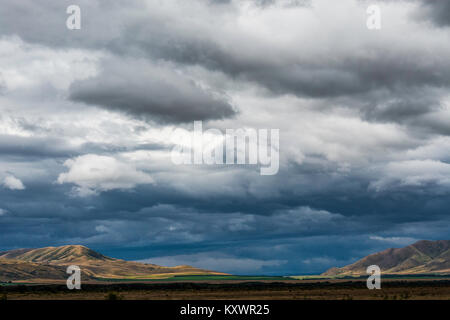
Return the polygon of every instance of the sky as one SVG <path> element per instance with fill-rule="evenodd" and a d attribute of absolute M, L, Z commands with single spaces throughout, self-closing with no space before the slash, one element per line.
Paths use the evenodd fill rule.
<path fill-rule="evenodd" d="M 171 266 L 184 264 L 237 274 L 287 275 L 321 273 L 331 267 L 347 265 L 368 254 L 392 247 L 403 247 L 421 239 L 450 239 L 450 1 L 400 0 L 396 1 L 326 0 L 132 0 L 122 1 L 86 0 L 3 0 L 0 9 L 0 250 L 81 244 L 113 257 Z M 194 121 L 202 121 L 203 129 L 279 129 L 279 171 L 273 175 L 261 175 L 258 165 L 177 165 L 171 160 L 172 149 L 183 144 L 173 133 L 190 134 Z M 80 6 L 81 29 L 67 29 L 68 5 Z M 376 4 L 380 10 L 380 30 L 367 28 L 368 6 Z"/>

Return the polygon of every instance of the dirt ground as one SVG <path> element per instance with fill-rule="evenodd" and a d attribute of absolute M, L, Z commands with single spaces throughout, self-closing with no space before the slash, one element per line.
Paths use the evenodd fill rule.
<path fill-rule="evenodd" d="M 90 284 L 82 285 L 82 290 L 69 291 L 64 285 L 32 285 L 6 286 L 0 287 L 0 300 L 115 300 L 119 299 L 128 300 L 276 300 L 371 300 L 375 299 L 382 300 L 450 300 L 450 280 L 441 280 L 423 281 L 385 281 L 380 290 L 368 290 L 364 281 L 333 281 L 309 282 L 301 281 L 279 282 L 203 283 L 158 283 L 144 284 L 140 283 L 116 284 Z"/>

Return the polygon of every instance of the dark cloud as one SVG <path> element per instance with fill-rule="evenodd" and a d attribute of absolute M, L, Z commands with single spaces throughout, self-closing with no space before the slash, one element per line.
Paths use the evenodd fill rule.
<path fill-rule="evenodd" d="M 423 3 L 421 8 L 424 12 L 421 13 L 421 15 L 429 19 L 436 25 L 440 27 L 446 27 L 450 26 L 450 2 L 447 0 L 438 0 L 436 1 L 422 0 Z"/>
<path fill-rule="evenodd" d="M 392 91 L 385 88 L 355 95 L 324 99 L 320 106 L 324 110 L 338 106 L 358 110 L 362 118 L 370 122 L 387 123 L 396 123 L 404 125 L 411 129 L 411 134 L 421 136 L 426 132 L 436 134 L 448 135 L 448 131 L 443 124 L 439 124 L 424 120 L 429 115 L 435 112 L 439 112 L 445 109 L 442 100 L 445 95 L 445 90 L 431 88 L 427 86 L 415 86 L 409 87 L 396 88 Z"/>
<path fill-rule="evenodd" d="M 155 29 L 152 25 L 137 23 L 124 29 L 122 41 L 119 46 L 120 50 L 116 50 L 115 44 L 111 48 L 115 53 L 124 54 L 123 48 L 133 48 L 142 55 L 170 60 L 182 65 L 200 65 L 209 70 L 223 72 L 235 81 L 251 82 L 267 89 L 274 95 L 292 94 L 304 98 L 324 99 L 331 106 L 340 101 L 329 100 L 346 98 L 350 101 L 349 106 L 356 105 L 368 121 L 395 122 L 408 125 L 407 119 L 418 118 L 440 107 L 441 101 L 446 95 L 438 90 L 446 88 L 450 85 L 450 61 L 446 58 L 450 52 L 445 46 L 428 50 L 418 47 L 413 49 L 390 43 L 387 37 L 381 34 L 379 43 L 358 47 L 353 51 L 333 54 L 333 48 L 325 47 L 321 50 L 330 53 L 306 58 L 299 53 L 298 57 L 286 51 L 266 47 L 258 43 L 261 51 L 267 49 L 268 53 L 264 55 L 255 55 L 254 48 L 242 46 L 240 52 L 222 45 L 214 38 L 207 34 L 180 33 L 169 26 L 165 29 Z M 356 35 L 354 40 L 358 41 L 356 37 L 367 36 L 361 33 Z M 236 41 L 241 40 L 236 35 Z"/>
<path fill-rule="evenodd" d="M 7 88 L 6 85 L 6 84 L 2 76 L 1 71 L 0 74 L 0 95 L 4 94 L 5 93 Z"/>
<path fill-rule="evenodd" d="M 238 263 L 242 259 L 265 261 L 277 260 L 286 262 L 261 269 L 255 268 L 248 273 L 275 273 L 291 274 L 309 272 L 321 272 L 333 266 L 347 264 L 357 258 L 388 246 L 398 246 L 394 243 L 370 240 L 369 235 L 389 237 L 408 237 L 438 239 L 446 236 L 448 220 L 445 213 L 449 203 L 448 193 L 433 194 L 432 198 L 417 187 L 417 193 L 413 193 L 411 188 L 404 190 L 391 190 L 375 195 L 367 187 L 368 181 L 352 176 L 352 181 L 341 179 L 332 180 L 328 174 L 312 171 L 307 175 L 291 170 L 266 186 L 273 194 L 264 198 L 250 192 L 240 195 L 206 194 L 197 196 L 179 190 L 168 184 L 160 184 L 136 187 L 133 192 L 109 191 L 94 197 L 82 198 L 69 196 L 71 186 L 54 184 L 59 170 L 53 163 L 54 175 L 42 180 L 26 181 L 27 187 L 20 195 L 12 191 L 4 190 L 0 193 L 0 208 L 8 212 L 0 217 L 0 249 L 81 243 L 115 257 L 131 259 L 147 259 L 180 255 L 190 255 L 205 252 L 221 252 L 227 256 L 215 258 L 232 260 Z M 213 176 L 208 179 L 212 182 L 207 188 L 213 189 L 222 181 L 215 181 Z M 250 181 L 235 179 L 234 184 L 250 186 Z M 191 182 L 178 179 L 178 184 Z M 267 247 L 274 248 L 267 254 Z M 190 188 L 196 187 L 191 183 Z"/>
<path fill-rule="evenodd" d="M 44 192 L 38 191 L 39 185 L 32 185 L 26 192 L 27 203 L 9 204 L 5 209 L 9 212 L 0 218 L 0 241 L 2 250 L 14 247 L 31 247 L 38 245 L 60 245 L 68 243 L 81 243 L 115 257 L 137 260 L 158 258 L 154 261 L 163 261 L 159 257 L 199 254 L 203 252 L 210 252 L 210 256 L 220 259 L 214 252 L 220 252 L 237 263 L 243 259 L 266 261 L 280 260 L 285 262 L 263 269 L 255 268 L 248 273 L 273 273 L 292 274 L 308 272 L 321 272 L 332 266 L 347 264 L 362 256 L 389 246 L 398 246 L 397 242 L 389 242 L 389 237 L 445 238 L 448 221 L 445 217 L 411 218 L 406 211 L 403 215 L 395 211 L 389 216 L 372 214 L 364 216 L 352 215 L 345 217 L 340 214 L 302 207 L 295 207 L 268 215 L 236 213 L 206 213 L 187 207 L 158 204 L 135 211 L 127 211 L 127 207 L 142 206 L 148 194 L 140 192 L 134 195 L 141 203 L 136 204 L 123 198 L 124 194 L 115 192 L 104 199 L 67 199 L 61 204 L 61 190 L 53 187 Z M 375 210 L 371 203 L 363 201 L 351 203 L 355 209 Z M 386 206 L 385 211 L 402 206 L 407 199 L 400 200 L 400 194 L 390 208 Z M 388 241 L 371 240 L 369 235 L 384 236 Z M 164 198 L 157 194 L 148 193 L 155 201 L 162 202 Z M 1 195 L 2 204 L 9 197 L 14 197 L 12 192 Z M 447 199 L 442 205 L 441 209 L 448 205 Z M 122 203 L 121 208 L 114 203 Z"/>
<path fill-rule="evenodd" d="M 0 107 L 7 105 L 13 117 L 0 117 L 0 180 L 8 173 L 22 179 L 27 189 L 20 191 L 0 189 L 0 249 L 81 243 L 116 257 L 196 264 L 209 257 L 232 273 L 234 264 L 248 267 L 239 269 L 249 273 L 292 274 L 323 271 L 332 266 L 347 264 L 366 254 L 389 247 L 403 245 L 414 239 L 448 239 L 449 186 L 447 176 L 449 123 L 446 111 L 450 81 L 449 49 L 443 35 L 448 25 L 448 2 L 423 2 L 422 13 L 435 24 L 426 24 L 426 34 L 419 32 L 420 22 L 401 15 L 397 28 L 370 32 L 364 26 L 365 5 L 339 18 L 340 8 L 346 9 L 347 1 L 332 8 L 333 20 L 305 1 L 255 0 L 254 15 L 239 15 L 238 1 L 210 0 L 186 2 L 81 0 L 82 30 L 66 30 L 66 8 L 72 1 L 6 1 L 0 5 L 0 33 L 4 36 L 18 36 L 22 41 L 4 37 L 0 40 L 14 42 L 25 58 L 15 61 L 18 70 L 28 69 L 25 77 L 11 67 L 0 86 L 5 88 Z M 175 167 L 167 158 L 171 146 L 164 144 L 164 124 L 185 123 L 195 120 L 225 120 L 213 123 L 221 128 L 240 127 L 281 128 L 281 168 L 277 176 L 261 177 L 254 167 Z M 56 183 L 61 174 L 69 172 L 64 161 L 89 155 L 88 160 L 106 156 L 128 165 L 119 167 L 149 174 L 156 183 L 131 183 L 128 189 L 113 186 L 83 197 L 73 193 L 73 187 L 85 183 L 93 189 L 118 178 L 113 172 L 102 178 L 101 165 L 81 162 L 67 183 Z M 297 32 L 309 19 L 282 20 L 290 15 L 277 16 L 282 10 L 297 10 L 311 19 L 324 18 Z M 60 70 L 79 70 L 70 87 L 49 85 L 68 79 Z M 69 63 L 92 57 L 98 73 L 87 66 Z M 37 64 L 50 71 L 44 76 L 34 76 Z M 40 59 L 27 61 L 26 52 L 37 52 Z M 361 29 L 351 23 L 361 20 Z"/>
<path fill-rule="evenodd" d="M 380 101 L 374 100 L 370 101 L 362 108 L 366 113 L 367 119 L 374 119 L 379 121 L 398 122 L 406 122 L 405 120 L 423 115 L 434 110 L 438 110 L 440 106 L 435 97 L 423 95 L 420 98 L 413 95 L 407 96 L 394 96 L 390 99 Z"/>
<path fill-rule="evenodd" d="M 125 6 L 120 4 L 106 5 L 103 1 L 80 3 L 83 8 L 83 26 L 81 30 L 71 32 L 59 26 L 65 24 L 65 16 L 57 13 L 66 8 L 64 3 L 50 4 L 43 10 L 41 5 L 31 1 L 19 4 L 13 2 L 4 7 L 5 25 L 0 28 L 4 34 L 17 34 L 25 40 L 55 46 L 105 49 L 116 54 L 174 61 L 179 64 L 200 65 L 212 70 L 217 70 L 237 79 L 255 82 L 278 94 L 289 94 L 317 98 L 359 94 L 385 88 L 394 93 L 399 89 L 407 87 L 413 89 L 425 86 L 438 87 L 449 86 L 450 65 L 445 52 L 429 52 L 422 50 L 410 51 L 381 42 L 379 46 L 362 48 L 343 56 L 336 56 L 330 59 L 325 55 L 310 59 L 294 58 L 290 52 L 281 50 L 273 50 L 267 45 L 258 44 L 261 50 L 271 50 L 268 55 L 255 57 L 252 46 L 243 45 L 239 51 L 224 45 L 219 40 L 221 31 L 219 25 L 209 25 L 200 21 L 198 25 L 182 27 L 187 22 L 169 14 L 151 12 L 136 1 Z M 423 6 L 428 10 L 445 16 L 450 10 L 445 10 L 448 5 L 446 1 L 427 1 Z M 9 20 L 11 11 L 26 15 L 23 19 L 27 24 Z M 144 103 L 145 97 L 141 97 L 136 108 L 138 113 L 147 108 Z M 194 114 L 208 118 L 208 114 L 198 110 L 193 110 Z M 236 34 L 235 41 L 253 41 Z M 103 100 L 99 97 L 87 96 L 81 100 Z M 262 6 L 273 4 L 273 0 L 257 2 Z M 207 97 L 199 98 L 200 104 L 209 102 Z M 323 51 L 332 53 L 332 48 L 324 47 Z M 218 33 L 216 38 L 210 31 L 215 29 Z M 111 83 L 114 89 L 121 84 Z M 42 10 L 42 16 L 33 14 Z M 137 81 L 144 80 L 137 74 Z M 227 115 L 219 112 L 219 118 Z M 108 101 L 108 104 L 115 105 L 114 101 Z M 221 15 L 211 10 L 211 14 Z M 228 1 L 218 1 L 222 4 Z"/>
<path fill-rule="evenodd" d="M 105 143 L 99 143 L 87 142 L 76 146 L 69 144 L 65 138 L 57 138 L 52 136 L 32 137 L 26 137 L 11 135 L 0 135 L 0 152 L 3 159 L 15 159 L 19 161 L 35 159 L 36 160 L 49 158 L 50 159 L 65 159 L 89 153 L 100 154 L 107 154 L 121 152 L 129 152 L 139 150 L 168 150 L 167 146 L 152 143 L 129 146 L 124 145 L 119 147 L 117 144 Z"/>
<path fill-rule="evenodd" d="M 9 135 L 0 135 L 0 152 L 4 157 L 9 156 L 32 158 L 37 156 L 38 158 L 45 157 L 53 158 L 56 157 L 66 157 L 80 152 L 67 144 L 67 141 L 63 139 L 43 137 L 42 138 L 34 137 L 24 137 Z"/>
<path fill-rule="evenodd" d="M 203 89 L 192 80 L 181 74 L 176 73 L 166 67 L 146 65 L 145 63 L 126 63 L 115 61 L 115 64 L 109 63 L 104 67 L 104 71 L 97 77 L 77 82 L 72 85 L 70 91 L 70 100 L 100 106 L 109 109 L 121 111 L 126 113 L 164 122 L 190 122 L 196 120 L 202 120 L 221 119 L 233 116 L 236 112 L 231 105 L 223 95 Z"/>

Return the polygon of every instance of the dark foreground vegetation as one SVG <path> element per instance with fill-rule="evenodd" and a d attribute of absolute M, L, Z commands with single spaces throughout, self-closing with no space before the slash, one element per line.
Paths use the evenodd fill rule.
<path fill-rule="evenodd" d="M 125 283 L 99 284 L 88 284 L 82 285 L 82 290 L 69 291 L 65 285 L 18 285 L 12 284 L 0 286 L 0 300 L 106 300 L 126 300 L 130 299 L 137 300 L 183 300 L 187 299 L 191 300 L 212 299 L 227 300 L 231 299 L 236 300 L 242 299 L 247 300 L 293 300 L 370 300 L 374 299 L 385 300 L 450 300 L 450 280 L 391 280 L 383 282 L 381 290 L 367 290 L 365 281 L 334 281 L 308 282 L 300 281 L 278 282 L 251 282 L 229 283 Z"/>

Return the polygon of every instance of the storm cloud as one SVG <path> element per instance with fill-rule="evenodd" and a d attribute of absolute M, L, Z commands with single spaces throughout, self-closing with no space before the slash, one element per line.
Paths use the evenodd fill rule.
<path fill-rule="evenodd" d="M 442 27 L 446 27 L 450 26 L 450 3 L 447 1 L 423 1 L 423 7 L 425 12 L 425 16 L 429 18 L 438 26 Z"/>
<path fill-rule="evenodd" d="M 233 116 L 236 112 L 225 96 L 203 89 L 192 80 L 177 73 L 167 67 L 146 65 L 145 63 L 129 63 L 117 60 L 103 66 L 103 71 L 97 77 L 79 81 L 72 84 L 70 91 L 70 100 L 100 106 L 134 115 L 166 122 L 191 122 L 195 120 L 216 120 Z"/>
<path fill-rule="evenodd" d="M 280 0 L 103 1 L 78 0 L 81 11 L 81 30 L 66 29 L 67 7 L 72 1 L 4 1 L 0 9 L 0 249 L 81 243 L 114 257 L 165 264 L 188 264 L 233 273 L 258 274 L 294 274 L 322 272 L 330 267 L 344 265 L 375 251 L 408 244 L 420 239 L 448 239 L 450 181 L 450 55 L 448 1 L 426 1 L 418 0 L 374 1 L 381 9 L 381 30 L 369 30 L 366 25 L 368 1 Z M 183 139 L 174 139 L 174 132 L 191 133 L 196 120 L 203 120 L 203 129 L 280 129 L 280 169 L 276 176 L 261 176 L 257 165 L 175 165 L 171 159 L 172 148 L 183 146 Z"/>

